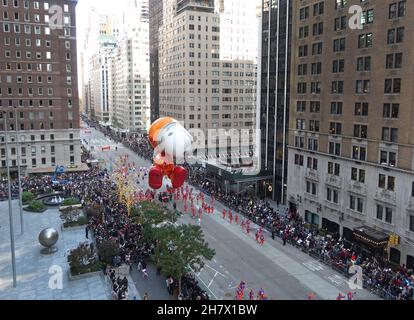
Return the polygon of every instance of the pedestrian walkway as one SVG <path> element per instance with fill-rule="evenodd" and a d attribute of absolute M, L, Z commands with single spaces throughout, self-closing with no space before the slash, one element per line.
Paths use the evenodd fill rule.
<path fill-rule="evenodd" d="M 265 201 L 268 202 L 271 207 L 279 213 L 282 214 L 287 213 L 287 211 L 288 207 L 284 205 L 279 204 L 279 206 L 276 201 L 275 201 L 270 198 L 266 198 Z"/>
<path fill-rule="evenodd" d="M 155 265 L 148 263 L 147 268 L 148 275 L 149 275 L 148 279 L 144 279 L 141 272 L 137 270 L 136 265 L 130 273 L 132 279 L 137 289 L 138 287 L 142 297 L 147 292 L 149 296 L 149 300 L 174 300 L 172 296 L 168 293 L 166 285 L 166 277 L 162 275 L 157 275 Z M 131 292 L 129 295 L 132 298 Z"/>
<path fill-rule="evenodd" d="M 20 236 L 19 210 L 17 201 L 13 201 L 15 240 L 17 277 L 17 288 L 12 287 L 12 275 L 8 210 L 8 202 L 0 202 L 0 260 L 0 300 L 105 300 L 109 299 L 108 293 L 103 275 L 95 275 L 81 280 L 69 281 L 68 272 L 67 254 L 69 250 L 77 247 L 78 243 L 86 241 L 84 228 L 61 232 L 61 221 L 58 209 L 50 209 L 42 213 L 32 213 L 24 212 L 24 221 L 25 231 L 24 235 Z M 42 248 L 38 241 L 38 234 L 46 227 L 52 227 L 59 231 L 59 239 L 57 243 L 58 251 L 50 255 L 43 255 L 39 252 Z M 54 284 L 50 279 L 61 277 L 61 288 L 58 281 Z"/>

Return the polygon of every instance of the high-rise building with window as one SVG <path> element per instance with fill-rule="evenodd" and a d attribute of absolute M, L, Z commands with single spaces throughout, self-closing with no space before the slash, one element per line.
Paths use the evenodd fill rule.
<path fill-rule="evenodd" d="M 260 80 L 260 117 L 259 121 L 261 133 L 261 173 L 258 179 L 257 189 L 261 195 L 268 196 L 281 203 L 285 203 L 288 164 L 287 159 L 287 141 L 289 114 L 290 92 L 290 73 L 291 41 L 292 31 L 291 26 L 292 0 L 263 0 L 261 26 L 261 57 Z"/>
<path fill-rule="evenodd" d="M 91 55 L 89 67 L 89 72 L 90 98 L 90 109 L 93 113 L 95 119 L 103 123 L 111 123 L 113 113 L 112 109 L 113 107 L 110 103 L 110 88 L 111 84 L 110 71 L 110 61 L 118 44 L 118 40 L 114 36 L 106 35 L 99 35 L 98 40 L 100 46 L 95 53 Z"/>
<path fill-rule="evenodd" d="M 54 0 L 44 1 L 2 0 L 0 5 L 2 17 L 0 32 L 1 49 L 0 62 L 0 170 L 4 171 L 6 165 L 4 131 L 8 130 L 10 164 L 15 170 L 17 165 L 17 140 L 20 144 L 21 165 L 25 173 L 53 171 L 55 166 L 80 166 L 79 108 L 77 70 L 76 29 L 76 20 L 75 9 L 77 1 L 64 0 L 60 1 Z M 56 16 L 56 12 L 63 13 Z"/>
<path fill-rule="evenodd" d="M 230 156 L 234 159 L 249 154 L 249 148 L 253 143 L 252 139 L 240 139 L 240 144 L 227 147 L 217 141 L 225 136 L 218 130 L 246 129 L 252 133 L 256 123 L 256 94 L 258 27 L 255 2 L 243 0 L 236 3 L 230 0 L 222 1 L 220 6 L 215 6 L 215 1 L 181 0 L 183 1 L 164 0 L 163 5 L 163 23 L 159 30 L 159 104 L 160 116 L 170 116 L 182 122 L 187 129 L 199 129 L 204 132 L 205 142 L 200 137 L 195 138 L 201 143 L 199 150 L 204 149 L 205 153 L 212 157 L 220 157 L 225 167 Z M 250 21 L 249 26 L 243 26 L 244 36 L 234 31 L 230 19 L 233 14 L 236 26 L 242 23 L 242 17 Z"/>
<path fill-rule="evenodd" d="M 160 32 L 163 21 L 163 4 L 164 0 L 149 0 L 149 29 L 150 61 L 150 108 L 151 122 L 153 122 L 159 118 L 159 42 Z"/>
<path fill-rule="evenodd" d="M 391 262 L 414 266 L 414 108 L 412 96 L 414 77 L 411 67 L 414 56 L 414 48 L 408 36 L 413 33 L 414 4 L 410 1 L 362 1 L 358 0 L 338 1 L 314 1 L 294 1 L 293 20 L 293 44 L 289 146 L 288 198 L 291 206 L 297 207 L 308 223 L 358 243 L 362 247 L 378 255 L 388 254 Z M 361 15 L 347 14 L 351 5 L 360 6 Z"/>
<path fill-rule="evenodd" d="M 117 49 L 113 51 L 110 60 L 110 83 L 109 102 L 111 109 L 111 117 L 113 126 L 119 129 L 139 133 L 146 132 L 149 127 L 150 104 L 149 51 L 149 34 L 148 5 L 147 1 L 138 1 L 134 0 L 130 1 L 124 16 L 125 23 L 122 36 L 119 36 L 119 40 Z"/>

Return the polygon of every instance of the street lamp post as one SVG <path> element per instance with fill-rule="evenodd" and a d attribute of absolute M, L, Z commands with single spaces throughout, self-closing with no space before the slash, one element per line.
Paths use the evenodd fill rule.
<path fill-rule="evenodd" d="M 6 118 L 7 116 L 7 112 L 3 111 L 4 123 L 4 134 L 6 153 L 6 164 L 7 168 L 8 186 L 8 196 L 9 218 L 9 228 L 10 232 L 11 252 L 12 265 L 13 279 L 13 287 L 17 287 L 16 276 L 15 253 L 14 233 L 13 222 L 13 216 L 11 198 L 11 184 L 10 171 L 8 143 L 7 124 Z"/>
<path fill-rule="evenodd" d="M 16 135 L 16 140 L 17 158 L 18 178 L 19 198 L 20 219 L 21 231 L 21 235 L 25 234 L 24 233 L 24 227 L 23 210 L 22 193 L 21 176 L 20 155 L 20 137 L 18 131 L 18 122 L 17 113 L 17 109 L 15 106 L 15 123 L 16 129 L 15 127 Z"/>

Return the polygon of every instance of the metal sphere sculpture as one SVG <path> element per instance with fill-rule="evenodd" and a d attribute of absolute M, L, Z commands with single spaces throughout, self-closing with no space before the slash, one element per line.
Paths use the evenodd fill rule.
<path fill-rule="evenodd" d="M 46 254 L 50 254 L 56 252 L 58 249 L 54 246 L 57 242 L 59 238 L 59 234 L 58 233 L 55 229 L 51 228 L 46 228 L 39 233 L 38 240 L 41 245 L 45 247 L 41 251 L 41 253 Z"/>

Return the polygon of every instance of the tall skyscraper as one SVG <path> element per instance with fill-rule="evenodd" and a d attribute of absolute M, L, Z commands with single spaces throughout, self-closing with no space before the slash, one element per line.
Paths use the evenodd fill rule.
<path fill-rule="evenodd" d="M 414 81 L 411 65 L 414 57 L 414 49 L 409 38 L 413 31 L 414 3 L 410 1 L 351 1 L 294 1 L 294 22 L 291 115 L 289 141 L 289 164 L 288 199 L 291 205 L 297 207 L 308 223 L 353 241 L 375 254 L 382 255 L 386 252 L 392 262 L 414 266 L 414 108 L 411 94 Z M 361 6 L 361 15 L 352 16 L 347 13 L 351 5 Z"/>
<path fill-rule="evenodd" d="M 164 0 L 149 0 L 149 13 L 150 55 L 150 106 L 151 122 L 152 122 L 159 118 L 159 50 L 159 34 L 163 21 L 163 4 Z"/>
<path fill-rule="evenodd" d="M 135 0 L 130 2 L 124 15 L 125 22 L 123 34 L 119 36 L 119 45 L 114 51 L 110 60 L 111 64 L 110 76 L 111 80 L 110 102 L 112 115 L 112 123 L 118 128 L 126 130 L 130 132 L 146 132 L 149 127 L 150 105 L 149 50 L 149 32 L 148 9 L 148 2 L 144 0 L 140 1 Z"/>
<path fill-rule="evenodd" d="M 110 105 L 110 88 L 111 84 L 110 71 L 110 61 L 118 44 L 118 40 L 114 36 L 106 35 L 100 35 L 97 39 L 100 45 L 96 52 L 91 55 L 89 69 L 90 97 L 90 109 L 96 119 L 97 120 L 104 123 L 112 123 L 112 105 Z"/>
<path fill-rule="evenodd" d="M 290 68 L 292 27 L 291 29 L 292 0 L 264 0 L 262 5 L 261 58 L 260 101 L 261 158 L 261 173 L 259 178 L 258 187 L 260 194 L 271 196 L 274 200 L 284 203 L 286 198 L 286 189 L 288 165 L 287 160 L 287 141 L 289 117 L 290 91 Z"/>
<path fill-rule="evenodd" d="M 79 109 L 77 78 L 76 18 L 75 9 L 77 0 L 19 1 L 3 0 L 2 5 L 2 25 L 0 32 L 2 51 L 0 58 L 1 71 L 0 92 L 0 131 L 9 130 L 9 148 L 11 164 L 15 168 L 17 164 L 16 153 L 16 141 L 20 142 L 21 165 L 26 173 L 53 171 L 56 165 L 67 166 L 80 164 Z M 0 171 L 6 167 L 5 154 L 4 135 L 1 135 L 1 152 Z M 62 15 L 55 21 L 55 13 L 61 11 Z"/>
<path fill-rule="evenodd" d="M 107 69 L 105 59 L 100 59 L 99 51 L 103 55 L 108 54 L 108 49 L 116 43 L 118 38 L 123 32 L 123 19 L 117 14 L 103 14 L 99 12 L 99 8 L 93 6 L 85 7 L 89 4 L 85 2 L 82 7 L 77 10 L 88 10 L 88 18 L 86 28 L 81 34 L 80 40 L 83 40 L 82 44 L 83 48 L 80 55 L 80 72 L 82 72 L 81 85 L 83 98 L 82 101 L 84 105 L 85 112 L 91 117 L 103 121 L 102 114 L 99 110 L 102 106 L 102 100 L 97 94 L 95 89 L 101 90 L 98 82 L 106 82 L 97 78 L 96 72 L 99 64 Z M 104 118 L 109 119 L 109 110 Z M 110 110 L 109 106 L 102 108 Z"/>
<path fill-rule="evenodd" d="M 239 1 L 237 6 L 232 1 L 222 1 L 221 8 L 216 7 L 213 0 L 209 1 L 183 0 L 181 1 L 165 0 L 163 4 L 163 22 L 159 34 L 159 103 L 161 116 L 171 116 L 182 122 L 187 129 L 201 129 L 210 147 L 206 148 L 206 141 L 200 141 L 204 150 L 213 157 L 222 157 L 223 162 L 227 162 L 227 152 L 236 158 L 233 153 L 248 153 L 253 141 L 241 141 L 239 145 L 231 146 L 229 150 L 223 145 L 218 145 L 216 140 L 223 136 L 218 130 L 242 129 L 253 130 L 255 125 L 257 55 L 252 52 L 257 47 L 258 21 L 256 14 L 256 6 L 250 7 L 251 1 Z M 243 13 L 250 18 L 251 25 L 243 28 L 250 37 L 245 38 L 234 32 L 229 19 L 231 12 L 237 17 L 234 23 L 240 24 Z M 227 41 L 221 49 L 222 37 Z"/>

